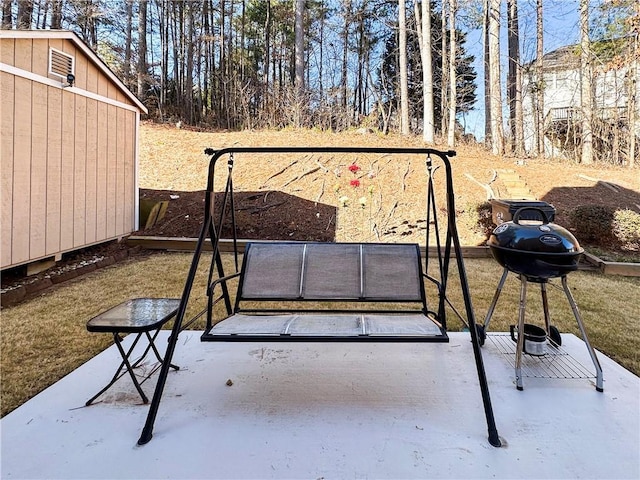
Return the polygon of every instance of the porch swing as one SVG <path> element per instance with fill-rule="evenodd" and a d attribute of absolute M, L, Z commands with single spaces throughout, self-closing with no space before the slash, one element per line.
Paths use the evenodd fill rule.
<path fill-rule="evenodd" d="M 148 415 L 138 443 L 142 445 L 150 441 L 179 334 L 202 317 L 207 321 L 201 340 L 206 342 L 447 342 L 447 309 L 453 311 L 469 330 L 488 430 L 488 442 L 497 448 L 501 445 L 494 419 L 456 223 L 450 158 L 456 153 L 426 148 L 313 147 L 231 147 L 218 150 L 208 149 L 204 153 L 210 156 L 204 218 Z M 417 155 L 426 160 L 426 238 L 424 255 L 418 243 L 371 243 L 256 241 L 246 243 L 240 264 L 241 246 L 237 234 L 233 179 L 234 165 L 239 161 L 252 161 L 269 154 L 274 155 L 310 154 L 387 155 L 393 157 Z M 206 289 L 207 306 L 189 320 L 185 315 L 205 245 L 212 250 Z M 434 171 L 442 165 L 445 171 L 446 227 L 443 234 L 438 223 Z M 452 260 L 456 263 L 464 306 L 464 312 L 454 306 L 447 295 L 450 265 Z M 235 270 L 225 275 L 222 257 L 222 231 L 227 219 L 231 225 L 231 242 Z M 226 179 L 219 210 L 215 210 L 214 180 L 217 164 L 226 157 Z M 434 253 L 436 265 L 430 265 L 429 251 Z M 430 248 L 432 228 L 436 245 Z"/>

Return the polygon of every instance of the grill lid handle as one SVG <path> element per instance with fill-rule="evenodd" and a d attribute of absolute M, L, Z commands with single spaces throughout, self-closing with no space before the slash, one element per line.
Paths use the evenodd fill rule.
<path fill-rule="evenodd" d="M 522 212 L 527 211 L 534 211 L 540 215 L 542 219 L 542 224 L 548 224 L 549 222 L 548 216 L 544 210 L 540 208 L 527 206 L 528 207 L 523 207 L 518 209 L 514 214 L 512 220 L 514 224 L 519 224 L 520 217 Z"/>

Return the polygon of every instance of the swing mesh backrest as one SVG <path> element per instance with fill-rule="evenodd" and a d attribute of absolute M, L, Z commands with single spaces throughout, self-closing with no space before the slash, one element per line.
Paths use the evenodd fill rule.
<path fill-rule="evenodd" d="M 402 301 L 422 301 L 422 283 L 418 245 L 406 244 L 348 244 L 310 243 L 264 244 L 256 243 L 247 246 L 242 284 L 242 299 L 274 299 L 291 300 L 296 299 Z"/>

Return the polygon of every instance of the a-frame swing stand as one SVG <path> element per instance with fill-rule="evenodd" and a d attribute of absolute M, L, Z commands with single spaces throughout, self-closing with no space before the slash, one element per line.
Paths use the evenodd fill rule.
<path fill-rule="evenodd" d="M 273 147 L 236 147 L 204 152 L 211 155 L 205 201 L 205 216 L 145 425 L 138 443 L 144 444 L 150 441 L 172 359 L 180 332 L 202 317 L 206 317 L 206 326 L 202 341 L 262 342 L 448 342 L 446 310 L 450 309 L 468 326 L 487 424 L 489 443 L 498 448 L 501 444 L 494 418 L 456 222 L 450 158 L 456 153 L 422 148 Z M 258 161 L 256 157 L 294 154 L 382 155 L 405 158 L 418 155 L 426 163 L 426 243 L 424 256 L 417 244 L 286 242 L 250 243 L 245 249 L 241 268 L 238 260 L 240 252 L 237 239 L 233 181 L 233 171 L 236 161 Z M 204 248 L 208 242 L 213 250 L 206 289 L 208 301 L 205 309 L 188 320 L 185 315 Z M 221 228 L 229 216 L 232 225 L 235 266 L 234 273 L 225 274 L 220 249 Z M 434 171 L 441 166 L 445 167 L 446 225 L 440 231 L 434 184 Z M 456 263 L 464 305 L 463 309 L 456 308 L 447 297 L 449 273 L 452 260 Z M 220 207 L 216 211 L 214 183 L 217 162 L 226 157 L 227 174 Z M 222 303 L 226 314 L 223 319 L 214 317 L 214 305 Z M 434 241 L 436 265 L 429 265 L 430 241 Z M 232 284 L 237 284 L 232 297 Z"/>

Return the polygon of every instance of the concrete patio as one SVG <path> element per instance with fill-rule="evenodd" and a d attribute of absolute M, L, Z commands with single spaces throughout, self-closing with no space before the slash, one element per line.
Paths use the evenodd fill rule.
<path fill-rule="evenodd" d="M 490 447 L 469 335 L 450 332 L 450 344 L 200 343 L 199 332 L 182 332 L 174 360 L 182 370 L 170 373 L 151 442 L 141 447 L 136 444 L 147 413 L 129 378 L 124 376 L 94 406 L 84 407 L 84 402 L 108 382 L 120 358 L 112 346 L 1 420 L 1 476 L 5 479 L 130 479 L 351 478 L 627 478 L 640 479 L 640 379 L 600 353 L 599 358 L 604 371 L 604 393 L 595 392 L 592 363 L 583 342 L 573 335 L 563 335 L 562 352 L 547 360 L 561 364 L 571 361 L 570 378 L 546 378 L 548 370 L 527 356 L 523 391 L 515 390 L 513 358 L 503 334 L 489 334 L 483 353 L 498 430 L 505 443 L 501 448 Z M 149 395 L 154 390 L 151 380 L 142 386 Z"/>

